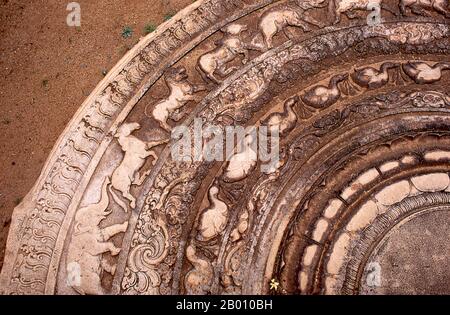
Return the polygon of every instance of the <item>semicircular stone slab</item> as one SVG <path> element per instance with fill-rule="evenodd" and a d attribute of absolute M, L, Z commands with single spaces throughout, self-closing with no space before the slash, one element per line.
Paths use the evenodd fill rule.
<path fill-rule="evenodd" d="M 407 233 L 416 246 L 427 246 L 427 260 L 401 270 L 415 270 L 435 257 L 430 266 L 437 266 L 447 253 L 433 252 L 430 236 L 418 242 L 421 218 L 431 221 L 424 216 L 407 219 L 408 214 L 443 209 L 450 193 L 450 36 L 449 12 L 444 8 L 400 0 L 386 0 L 380 9 L 368 13 L 366 1 L 296 0 L 200 0 L 187 7 L 146 37 L 130 50 L 87 98 L 56 143 L 34 188 L 14 211 L 0 281 L 0 293 L 7 294 L 336 294 L 394 292 L 404 278 L 407 292 L 423 292 L 424 283 L 414 289 L 414 278 L 396 276 L 394 268 L 377 274 L 377 259 L 383 268 L 389 268 L 389 257 L 378 244 L 388 244 L 390 250 L 412 245 L 395 239 Z M 442 224 L 431 233 L 446 231 L 448 216 L 431 215 L 433 224 Z M 426 198 L 426 209 L 416 209 L 410 198 Z M 450 293 L 448 285 L 430 284 L 433 292 Z M 406 204 L 401 216 L 390 215 L 399 204 Z M 414 227 L 404 224 L 405 233 L 397 227 L 399 222 L 414 222 Z M 443 244 L 446 235 L 435 236 Z M 367 288 L 380 283 L 381 289 Z M 447 274 L 432 279 L 448 279 Z M 369 275 L 373 281 L 362 283 Z M 436 267 L 438 273 L 448 269 Z M 387 284 L 392 277 L 398 282 Z"/>

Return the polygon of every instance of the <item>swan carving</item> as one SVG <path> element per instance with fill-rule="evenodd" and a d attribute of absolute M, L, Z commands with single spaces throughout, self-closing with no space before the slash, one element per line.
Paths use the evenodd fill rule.
<path fill-rule="evenodd" d="M 403 64 L 403 69 L 406 74 L 418 84 L 426 84 L 435 82 L 441 79 L 442 75 L 442 71 L 450 69 L 450 62 L 442 62 L 436 63 L 433 67 L 424 62 L 418 61 L 410 61 L 407 63 Z"/>
<path fill-rule="evenodd" d="M 208 196 L 210 206 L 206 209 L 203 212 L 200 219 L 200 223 L 198 229 L 203 240 L 208 240 L 213 238 L 222 233 L 225 229 L 228 218 L 228 208 L 227 204 L 220 200 L 218 197 L 219 190 L 217 186 L 212 186 L 209 191 Z"/>
<path fill-rule="evenodd" d="M 277 127 L 279 130 L 279 135 L 283 136 L 290 132 L 295 126 L 298 120 L 297 115 L 294 110 L 294 106 L 298 104 L 299 100 L 299 96 L 295 96 L 288 99 L 284 104 L 284 112 L 279 112 L 273 113 L 266 118 L 261 124 L 268 127 L 269 131 L 273 132 Z"/>
<path fill-rule="evenodd" d="M 226 181 L 231 182 L 238 181 L 243 179 L 248 176 L 250 172 L 254 169 L 257 163 L 257 154 L 253 148 L 252 149 L 252 144 L 254 140 L 252 135 L 247 135 L 244 139 L 243 144 L 241 152 L 235 154 L 231 157 L 224 175 Z"/>
<path fill-rule="evenodd" d="M 356 69 L 352 76 L 353 81 L 359 85 L 359 86 L 371 89 L 376 89 L 381 87 L 385 85 L 389 80 L 389 74 L 388 70 L 394 68 L 398 66 L 398 64 L 390 62 L 387 62 L 382 64 L 379 70 L 372 67 L 367 67 L 360 69 Z"/>
<path fill-rule="evenodd" d="M 341 93 L 339 89 L 338 84 L 348 78 L 348 74 L 341 74 L 335 76 L 331 78 L 328 86 L 318 85 L 314 87 L 307 91 L 302 97 L 302 101 L 307 105 L 318 109 L 327 107 L 333 104 L 341 97 Z"/>

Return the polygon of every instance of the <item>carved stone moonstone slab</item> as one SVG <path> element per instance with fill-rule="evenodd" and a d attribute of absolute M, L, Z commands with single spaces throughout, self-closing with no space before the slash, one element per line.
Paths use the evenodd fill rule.
<path fill-rule="evenodd" d="M 382 19 L 374 20 L 366 0 L 199 0 L 177 14 L 130 50 L 89 96 L 57 142 L 34 188 L 14 211 L 0 282 L 1 294 L 339 294 L 450 293 L 449 269 L 450 183 L 450 12 L 447 0 L 423 1 L 395 0 L 377 1 Z M 182 162 L 172 159 L 171 150 L 177 140 L 170 135 L 178 125 L 192 132 L 197 121 L 212 123 L 222 130 L 228 126 L 266 126 L 270 130 L 280 129 L 280 160 L 264 171 L 254 151 L 236 151 L 229 161 L 206 162 L 188 158 Z M 250 157 L 242 164 L 241 154 Z"/>

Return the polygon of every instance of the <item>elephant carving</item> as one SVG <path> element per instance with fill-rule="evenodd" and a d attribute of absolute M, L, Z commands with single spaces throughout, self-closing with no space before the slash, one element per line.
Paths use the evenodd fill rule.
<path fill-rule="evenodd" d="M 342 14 L 346 14 L 348 18 L 355 18 L 357 14 L 353 11 L 365 10 L 363 11 L 370 11 L 370 7 L 378 7 L 391 13 L 397 16 L 397 13 L 382 4 L 382 0 L 330 0 L 329 5 L 331 9 L 334 9 L 335 19 L 334 24 L 338 24 L 340 22 Z"/>
<path fill-rule="evenodd" d="M 307 1 L 297 1 L 298 5 L 286 4 L 278 5 L 263 13 L 259 23 L 259 28 L 264 39 L 267 50 L 273 48 L 273 38 L 279 31 L 284 31 L 286 36 L 289 37 L 286 30 L 287 26 L 294 26 L 302 28 L 306 32 L 311 30 L 308 23 L 318 27 L 324 27 L 324 25 L 311 17 L 306 12 L 308 9 L 319 8 L 326 6 L 326 2 L 323 0 L 311 0 Z"/>
<path fill-rule="evenodd" d="M 103 287 L 101 285 L 101 275 L 104 270 L 114 276 L 116 267 L 103 258 L 102 254 L 110 252 L 112 256 L 118 255 L 121 249 L 116 247 L 113 242 L 109 241 L 115 235 L 126 231 L 128 227 L 128 222 L 117 224 L 103 228 L 99 227 L 100 223 L 112 212 L 108 210 L 109 202 L 107 187 L 110 183 L 109 178 L 106 178 L 102 187 L 101 199 L 99 202 L 80 209 L 76 214 L 75 219 L 74 232 L 68 248 L 67 261 L 67 275 L 68 283 L 74 290 L 83 295 L 98 295 L 105 294 Z"/>
<path fill-rule="evenodd" d="M 400 0 L 399 8 L 402 15 L 407 15 L 407 8 L 409 8 L 413 14 L 421 15 L 428 16 L 432 15 L 427 11 L 435 11 L 443 15 L 448 18 L 450 18 L 450 12 L 448 8 L 449 4 L 449 0 Z"/>

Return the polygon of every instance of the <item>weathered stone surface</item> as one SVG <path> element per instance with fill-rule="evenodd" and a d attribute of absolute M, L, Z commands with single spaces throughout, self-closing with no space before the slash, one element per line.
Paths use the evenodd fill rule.
<path fill-rule="evenodd" d="M 380 170 L 383 174 L 384 173 L 388 172 L 400 166 L 398 161 L 390 161 L 392 162 L 388 162 L 382 165 L 381 164 Z"/>
<path fill-rule="evenodd" d="M 315 254 L 316 254 L 318 247 L 317 249 L 317 245 L 312 245 L 306 248 L 305 254 L 303 258 L 303 263 L 305 266 L 309 266 L 311 264 Z"/>
<path fill-rule="evenodd" d="M 407 2 L 383 1 L 398 14 L 382 9 L 384 22 L 376 26 L 368 22 L 364 2 L 316 0 L 300 1 L 244 0 L 199 0 L 139 42 L 104 79 L 83 104 L 58 141 L 35 187 L 14 212 L 0 284 L 3 294 L 347 294 L 366 293 L 361 275 L 370 276 L 376 286 L 378 282 L 377 265 L 365 263 L 382 238 L 396 229 L 399 221 L 423 211 L 447 211 L 450 197 L 448 191 L 448 153 L 450 149 L 450 27 L 443 11 L 429 6 L 419 10 Z M 247 146 L 229 153 L 229 161 L 210 161 L 186 154 L 182 160 L 175 159 L 171 151 L 179 148 L 179 127 L 192 134 L 203 123 L 213 124 L 222 131 L 229 126 L 249 127 L 257 124 L 280 132 L 280 159 L 266 168 L 250 145 L 256 138 L 244 136 Z M 443 257 L 424 241 L 433 262 L 441 261 Z M 449 286 L 429 284 L 433 292 L 450 293 Z M 420 231 L 421 218 L 413 219 L 408 231 Z M 268 283 L 274 279 L 283 286 L 273 293 Z M 393 268 L 384 274 L 401 284 L 404 278 L 394 278 Z M 200 139 L 200 145 L 213 143 L 211 134 Z M 447 216 L 433 221 L 448 227 Z M 378 256 L 383 265 L 389 254 L 380 252 Z M 417 284 L 405 278 L 405 284 L 413 288 Z M 396 245 L 394 232 L 387 241 Z M 443 278 L 449 274 L 437 267 Z"/>
<path fill-rule="evenodd" d="M 335 275 L 339 273 L 341 267 L 343 266 L 345 258 L 345 252 L 347 251 L 349 244 L 350 238 L 348 234 L 344 233 L 339 236 L 339 237 L 334 245 L 332 250 L 331 255 L 327 264 L 327 272 L 333 275 Z"/>
<path fill-rule="evenodd" d="M 375 202 L 371 200 L 370 200 L 364 204 L 351 219 L 346 228 L 348 231 L 355 232 L 365 227 L 377 216 L 378 212 L 378 208 Z"/>
<path fill-rule="evenodd" d="M 450 160 L 450 151 L 436 150 L 435 151 L 431 151 L 426 153 L 425 155 L 425 159 L 432 161 L 446 160 Z"/>
<path fill-rule="evenodd" d="M 340 200 L 338 199 L 334 199 L 330 201 L 327 207 L 324 212 L 324 216 L 329 219 L 333 218 L 337 213 L 343 204 L 344 203 Z"/>
<path fill-rule="evenodd" d="M 370 286 L 363 280 L 361 290 L 363 294 L 406 294 L 410 295 L 425 294 L 441 294 L 446 291 L 450 280 L 448 272 L 450 236 L 449 226 L 440 222 L 448 222 L 450 213 L 449 211 L 424 212 L 423 213 L 400 224 L 380 242 L 380 246 L 375 250 L 371 257 L 371 261 L 377 262 L 380 266 L 380 286 Z M 367 279 L 367 274 L 363 277 Z"/>
<path fill-rule="evenodd" d="M 320 242 L 323 238 L 325 232 L 329 224 L 328 223 L 325 219 L 320 219 L 317 223 L 317 224 L 314 231 L 313 232 L 312 237 L 315 241 Z"/>
<path fill-rule="evenodd" d="M 401 201 L 408 196 L 411 190 L 410 185 L 407 181 L 402 181 L 391 185 L 385 188 L 375 196 L 378 202 L 382 205 L 389 206 Z"/>
<path fill-rule="evenodd" d="M 450 179 L 447 173 L 434 173 L 430 174 L 418 176 L 411 179 L 412 182 L 417 189 L 424 192 L 433 192 L 445 190 L 450 184 Z"/>

